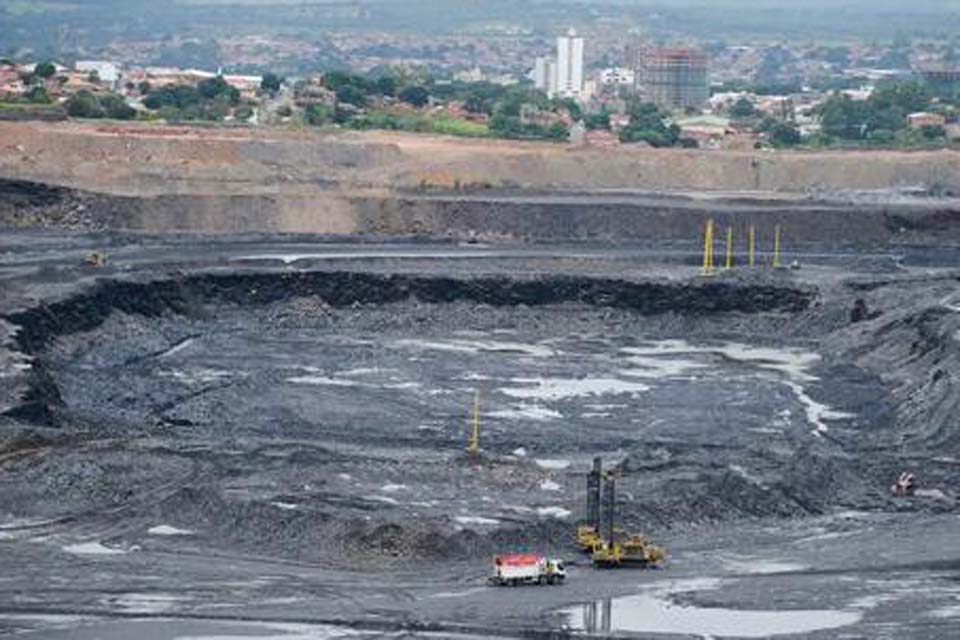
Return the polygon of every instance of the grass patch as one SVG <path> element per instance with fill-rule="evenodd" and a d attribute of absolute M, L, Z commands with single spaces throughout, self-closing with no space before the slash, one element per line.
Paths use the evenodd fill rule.
<path fill-rule="evenodd" d="M 437 115 L 433 116 L 420 114 L 400 113 L 384 110 L 375 110 L 352 118 L 346 125 L 352 128 L 357 129 L 379 129 L 438 134 L 465 137 L 485 137 L 490 135 L 490 131 L 486 125 L 459 118 L 443 115 Z"/>

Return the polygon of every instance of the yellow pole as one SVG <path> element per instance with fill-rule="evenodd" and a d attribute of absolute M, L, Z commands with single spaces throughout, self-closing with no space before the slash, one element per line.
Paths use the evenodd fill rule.
<path fill-rule="evenodd" d="M 709 220 L 705 222 L 703 237 L 702 262 L 702 272 L 705 276 L 708 272 L 709 256 L 708 250 L 709 234 Z"/>
<path fill-rule="evenodd" d="M 474 455 L 479 454 L 480 422 L 479 424 L 479 389 L 475 393 L 472 416 L 472 428 L 470 438 L 469 438 L 467 450 L 469 454 Z"/>
<path fill-rule="evenodd" d="M 726 240 L 726 257 L 725 266 L 728 270 L 732 268 L 733 264 L 733 256 L 732 252 L 733 248 L 733 231 L 732 226 L 728 226 Z"/>
<path fill-rule="evenodd" d="M 773 267 L 776 268 L 781 268 L 781 227 L 779 224 L 775 226 L 775 235 L 774 248 Z"/>
<path fill-rule="evenodd" d="M 756 233 L 755 226 L 752 224 L 749 228 L 748 237 L 748 259 L 749 267 L 754 267 L 755 263 L 755 247 Z"/>
<path fill-rule="evenodd" d="M 712 219 L 708 219 L 705 226 L 704 237 L 703 260 L 703 274 L 708 275 L 712 272 L 714 264 L 713 255 L 713 250 L 714 238 L 713 236 L 714 224 Z"/>

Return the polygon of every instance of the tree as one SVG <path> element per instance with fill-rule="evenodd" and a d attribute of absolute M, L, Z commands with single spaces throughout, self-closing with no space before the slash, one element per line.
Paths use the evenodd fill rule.
<path fill-rule="evenodd" d="M 584 124 L 588 130 L 597 130 L 601 129 L 605 130 L 609 130 L 611 126 L 610 121 L 610 114 L 604 110 L 603 111 L 587 115 L 584 120 Z"/>
<path fill-rule="evenodd" d="M 770 132 L 770 140 L 774 145 L 784 147 L 798 145 L 802 140 L 800 132 L 793 126 L 787 123 L 781 122 L 777 122 L 772 128 Z"/>
<path fill-rule="evenodd" d="M 311 125 L 318 126 L 330 122 L 333 118 L 335 114 L 332 108 L 326 105 L 320 104 L 311 104 L 306 107 L 305 114 L 307 123 Z"/>
<path fill-rule="evenodd" d="M 874 91 L 869 100 L 876 108 L 892 108 L 900 110 L 905 114 L 925 110 L 929 107 L 932 96 L 927 86 L 919 81 L 893 81 L 879 84 Z"/>
<path fill-rule="evenodd" d="M 48 79 L 52 77 L 56 74 L 56 66 L 51 62 L 43 62 L 36 65 L 33 72 L 34 76 L 44 79 Z"/>
<path fill-rule="evenodd" d="M 497 103 L 505 94 L 506 90 L 504 87 L 487 82 L 469 83 L 467 91 L 463 97 L 465 108 L 472 113 L 485 113 L 491 116 Z"/>
<path fill-rule="evenodd" d="M 174 107 L 181 110 L 201 102 L 202 98 L 197 88 L 187 85 L 171 85 L 152 90 L 147 94 L 144 100 L 144 104 L 148 109 L 157 110 L 167 107 Z"/>
<path fill-rule="evenodd" d="M 137 86 L 137 90 L 143 95 L 149 94 L 152 88 L 149 81 L 144 80 L 140 82 Z"/>
<path fill-rule="evenodd" d="M 620 140 L 625 143 L 636 142 L 645 142 L 655 147 L 667 147 L 676 145 L 680 136 L 680 128 L 673 124 L 666 125 L 666 116 L 654 104 L 637 102 L 630 105 L 630 124 L 620 132 Z"/>
<path fill-rule="evenodd" d="M 219 76 L 203 80 L 197 85 L 197 90 L 202 97 L 211 100 L 215 99 L 220 96 L 225 96 L 227 100 L 230 104 L 238 104 L 240 96 L 238 90 L 227 83 L 223 77 Z"/>
<path fill-rule="evenodd" d="M 946 129 L 941 125 L 925 125 L 920 128 L 921 133 L 926 140 L 934 140 L 946 138 Z"/>
<path fill-rule="evenodd" d="M 581 120 L 583 115 L 582 110 L 578 103 L 574 100 L 570 98 L 567 98 L 559 101 L 558 105 L 562 108 L 566 110 L 572 120 L 576 121 Z"/>
<path fill-rule="evenodd" d="M 122 97 L 114 94 L 109 94 L 99 98 L 99 103 L 105 117 L 120 120 L 130 120 L 136 118 L 136 110 L 129 106 Z"/>
<path fill-rule="evenodd" d="M 336 90 L 336 94 L 338 101 L 360 107 L 366 106 L 367 96 L 365 92 L 356 86 L 351 84 L 345 84 L 340 86 Z"/>
<path fill-rule="evenodd" d="M 50 104 L 52 101 L 45 87 L 40 85 L 29 88 L 31 89 L 26 93 L 25 97 L 28 102 L 35 104 Z"/>
<path fill-rule="evenodd" d="M 250 120 L 254 116 L 255 112 L 254 108 L 249 104 L 242 104 L 236 109 L 234 113 L 234 117 L 239 121 L 245 122 Z"/>
<path fill-rule="evenodd" d="M 569 129 L 561 122 L 555 122 L 547 129 L 547 135 L 551 140 L 560 141 L 565 141 L 569 139 Z"/>
<path fill-rule="evenodd" d="M 380 95 L 392 97 L 396 94 L 396 79 L 391 75 L 382 75 L 376 79 L 375 85 L 377 91 Z"/>
<path fill-rule="evenodd" d="M 751 118 L 756 114 L 756 110 L 752 101 L 745 97 L 740 97 L 732 107 L 731 106 L 730 113 L 731 117 L 739 119 Z"/>
<path fill-rule="evenodd" d="M 849 96 L 841 94 L 834 94 L 818 107 L 817 111 L 821 119 L 821 127 L 823 132 L 828 135 L 848 139 L 857 139 L 865 137 L 869 130 L 867 122 L 866 103 L 852 100 Z"/>
<path fill-rule="evenodd" d="M 77 118 L 99 118 L 103 117 L 103 111 L 99 102 L 96 97 L 91 92 L 84 90 L 79 91 L 67 101 L 66 106 L 67 112 L 69 116 Z"/>
<path fill-rule="evenodd" d="M 284 79 L 274 73 L 270 72 L 263 75 L 260 86 L 261 90 L 272 95 L 279 92 L 284 81 Z"/>
<path fill-rule="evenodd" d="M 425 87 L 418 85 L 404 87 L 398 94 L 399 99 L 411 105 L 419 108 L 425 106 L 429 101 L 429 92 Z"/>

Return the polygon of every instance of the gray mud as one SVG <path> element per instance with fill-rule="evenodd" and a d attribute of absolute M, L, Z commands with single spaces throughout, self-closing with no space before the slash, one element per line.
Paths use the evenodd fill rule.
<path fill-rule="evenodd" d="M 350 257 L 268 258 L 304 254 L 303 248 L 253 241 L 194 246 L 148 242 L 136 247 L 115 236 L 116 257 L 100 272 L 75 266 L 78 251 L 56 237 L 18 235 L 4 268 L 7 333 L 3 354 L 5 415 L 0 423 L 0 548 L 7 570 L 0 579 L 0 630 L 31 638 L 332 637 L 397 633 L 444 637 L 635 633 L 729 635 L 724 625 L 757 611 L 771 635 L 947 638 L 959 614 L 956 488 L 960 473 L 953 383 L 960 318 L 951 307 L 957 277 L 927 253 L 901 256 L 900 265 L 923 260 L 924 267 L 872 268 L 891 264 L 886 255 L 806 257 L 802 272 L 763 272 L 699 279 L 680 256 L 591 249 L 579 258 L 540 247 L 484 258 L 485 247 L 312 247 Z M 595 572 L 572 548 L 572 533 L 582 513 L 583 474 L 595 454 L 620 468 L 619 514 L 628 528 L 642 531 L 668 548 L 668 564 L 655 572 Z M 490 554 L 515 548 L 550 552 L 573 560 L 571 580 L 562 588 L 499 590 L 483 585 Z M 463 456 L 472 398 L 480 393 L 483 458 L 474 462 Z M 889 496 L 889 483 L 905 467 L 921 475 L 921 495 L 905 501 Z M 776 611 L 806 611 L 835 625 L 802 626 Z M 703 625 L 690 631 L 662 611 L 672 605 Z M 852 324 L 852 300 L 863 297 L 869 313 Z"/>

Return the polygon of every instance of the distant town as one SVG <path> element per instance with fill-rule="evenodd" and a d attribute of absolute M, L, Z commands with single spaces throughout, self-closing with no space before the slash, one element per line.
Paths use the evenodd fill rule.
<path fill-rule="evenodd" d="M 831 46 L 778 44 L 765 46 L 658 44 L 639 37 L 613 42 L 598 37 L 597 42 L 571 28 L 548 40 L 534 40 L 536 46 L 485 48 L 482 38 L 471 36 L 469 46 L 431 47 L 429 54 L 368 42 L 350 69 L 283 76 L 279 73 L 240 74 L 222 70 L 151 66 L 112 60 L 0 60 L 0 119 L 90 119 L 220 123 L 237 126 L 290 126 L 397 130 L 447 135 L 552 141 L 579 146 L 614 149 L 623 144 L 710 149 L 809 147 L 938 147 L 960 142 L 960 67 L 952 44 L 929 42 Z M 232 53 L 243 60 L 242 46 Z"/>

